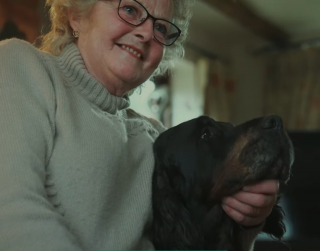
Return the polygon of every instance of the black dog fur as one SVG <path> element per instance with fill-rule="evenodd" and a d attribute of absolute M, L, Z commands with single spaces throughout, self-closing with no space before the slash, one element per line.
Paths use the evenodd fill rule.
<path fill-rule="evenodd" d="M 283 127 L 281 118 L 277 116 L 269 116 L 252 120 L 237 126 L 222 122 L 217 122 L 205 116 L 195 119 L 188 121 L 170 129 L 160 135 L 154 145 L 154 149 L 156 164 L 153 179 L 153 242 L 157 250 L 209 250 L 215 250 L 222 249 L 230 251 L 242 251 L 238 238 L 239 225 L 224 212 L 221 206 L 221 199 L 238 191 L 245 186 L 267 179 L 276 179 L 287 182 L 290 176 L 290 169 L 293 162 L 293 146 Z M 278 239 L 282 238 L 285 232 L 285 226 L 283 220 L 283 211 L 279 205 L 275 205 L 270 215 L 266 220 L 263 231 Z"/>

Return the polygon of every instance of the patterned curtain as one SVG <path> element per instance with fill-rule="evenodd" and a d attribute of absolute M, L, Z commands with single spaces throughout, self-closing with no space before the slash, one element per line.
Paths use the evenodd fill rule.
<path fill-rule="evenodd" d="M 294 50 L 278 53 L 274 53 L 267 56 L 267 72 L 264 96 L 264 114 L 277 114 L 281 116 L 287 129 L 292 130 L 315 130 L 320 129 L 320 49 L 316 48 L 311 48 L 307 50 Z"/>

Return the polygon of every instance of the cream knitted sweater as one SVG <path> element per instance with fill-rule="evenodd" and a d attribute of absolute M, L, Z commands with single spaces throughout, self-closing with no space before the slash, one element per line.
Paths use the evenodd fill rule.
<path fill-rule="evenodd" d="M 153 249 L 152 243 L 147 239 L 152 218 L 151 209 L 151 181 L 154 163 L 152 145 L 155 139 L 164 128 L 159 124 L 155 124 L 128 109 L 130 103 L 127 97 L 117 97 L 112 95 L 100 84 L 88 74 L 76 44 L 69 44 L 58 57 L 41 52 L 29 44 L 19 40 L 7 40 L 0 43 L 0 250 L 55 251 L 61 250 L 72 251 L 88 250 Z M 245 231 L 243 242 L 250 247 L 259 230 Z"/>

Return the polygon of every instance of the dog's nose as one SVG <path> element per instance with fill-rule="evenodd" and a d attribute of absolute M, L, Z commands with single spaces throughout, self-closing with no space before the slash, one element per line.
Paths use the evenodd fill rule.
<path fill-rule="evenodd" d="M 283 123 L 281 117 L 280 117 L 276 115 L 272 115 L 264 118 L 263 119 L 260 124 L 261 128 L 266 130 L 273 129 L 277 129 L 282 130 L 283 128 Z"/>

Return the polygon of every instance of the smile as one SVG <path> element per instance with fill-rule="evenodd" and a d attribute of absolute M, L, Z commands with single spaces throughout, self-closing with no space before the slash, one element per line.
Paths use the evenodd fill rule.
<path fill-rule="evenodd" d="M 129 47 L 124 45 L 121 45 L 122 48 L 132 53 L 138 57 L 139 58 L 141 58 L 141 53 L 140 53 Z"/>

